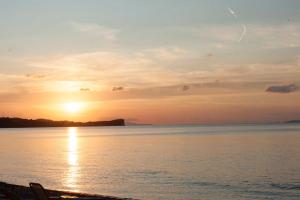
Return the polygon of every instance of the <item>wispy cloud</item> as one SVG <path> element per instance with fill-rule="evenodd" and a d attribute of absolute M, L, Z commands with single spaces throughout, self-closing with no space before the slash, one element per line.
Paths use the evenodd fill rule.
<path fill-rule="evenodd" d="M 181 87 L 182 92 L 183 91 L 186 91 L 190 89 L 190 86 L 189 85 L 185 85 Z"/>
<path fill-rule="evenodd" d="M 154 59 L 166 60 L 170 61 L 175 60 L 188 56 L 188 51 L 179 47 L 174 46 L 172 47 L 164 47 L 149 49 L 144 50 L 138 54 L 144 56 L 151 57 Z"/>
<path fill-rule="evenodd" d="M 26 74 L 27 79 L 28 78 L 37 79 L 42 79 L 46 78 L 46 75 L 40 74 Z"/>
<path fill-rule="evenodd" d="M 124 90 L 124 87 L 120 86 L 116 87 L 114 87 L 113 86 L 112 91 L 120 91 Z"/>
<path fill-rule="evenodd" d="M 206 45 L 214 44 L 218 48 L 232 47 L 235 41 L 241 41 L 247 39 L 247 41 L 251 42 L 251 45 L 256 46 L 263 48 L 262 50 L 269 49 L 291 48 L 300 47 L 300 25 L 295 23 L 285 24 L 264 25 L 262 24 L 240 24 L 236 24 L 222 25 L 208 25 L 188 27 L 179 27 L 175 30 L 187 33 L 194 37 L 199 38 L 199 42 L 206 43 Z M 247 37 L 245 37 L 247 32 Z M 248 45 L 244 46 L 247 47 Z"/>
<path fill-rule="evenodd" d="M 80 88 L 80 91 L 85 92 L 87 92 L 92 91 L 88 88 Z"/>
<path fill-rule="evenodd" d="M 191 54 L 187 50 L 176 47 L 157 47 L 159 48 L 147 49 L 133 53 L 100 51 L 75 54 L 68 54 L 55 56 L 36 58 L 28 60 L 28 66 L 34 67 L 36 75 L 46 75 L 46 78 L 30 78 L 24 74 L 21 76 L 10 77 L 9 79 L 5 76 L 2 80 L 10 87 L 11 83 L 25 87 L 39 87 L 43 91 L 80 91 L 80 88 L 93 88 L 93 91 L 116 91 L 126 88 L 122 93 L 126 92 L 130 89 L 157 88 L 161 88 L 172 86 L 176 86 L 174 91 L 188 91 L 187 94 L 196 92 L 196 87 L 199 92 L 200 86 L 194 85 L 198 82 L 202 89 L 211 89 L 212 86 L 217 86 L 219 91 L 232 89 L 237 92 L 263 92 L 267 86 L 288 82 L 298 84 L 298 80 L 300 75 L 299 65 L 300 63 L 299 58 L 285 63 L 271 63 L 233 64 L 228 62 L 219 62 L 214 53 L 210 53 L 204 56 Z M 252 87 L 248 87 L 248 82 L 254 82 Z M 227 87 L 219 87 L 220 82 Z M 265 84 L 255 85 L 256 82 Z M 190 66 L 191 60 L 195 62 Z M 157 94 L 162 90 L 157 89 Z M 237 87 L 241 89 L 236 90 Z"/>
<path fill-rule="evenodd" d="M 111 88 L 114 85 L 121 85 L 125 87 L 131 86 L 136 87 L 143 87 L 156 85 L 160 85 L 161 80 L 164 79 L 166 84 L 173 84 L 178 81 L 177 72 L 172 69 L 165 68 L 167 65 L 172 66 L 172 64 L 181 59 L 186 55 L 186 51 L 182 49 L 173 47 L 167 48 L 159 48 L 143 50 L 137 53 L 104 52 L 104 51 L 75 54 L 62 55 L 38 58 L 30 59 L 28 60 L 29 64 L 27 65 L 44 70 L 55 71 L 56 76 L 51 76 L 55 81 L 59 80 L 64 81 L 68 80 L 77 81 L 88 81 L 93 82 L 98 85 L 96 88 L 99 88 L 99 85 L 106 86 Z"/>
<path fill-rule="evenodd" d="M 261 43 L 263 48 L 270 49 L 286 48 L 295 47 L 300 47 L 300 25 L 298 24 L 283 24 L 285 25 L 264 26 L 259 26 L 255 25 L 251 26 L 251 31 L 248 33 L 250 34 L 252 39 L 257 39 Z"/>
<path fill-rule="evenodd" d="M 76 22 L 72 22 L 71 25 L 74 29 L 80 32 L 92 35 L 101 37 L 107 40 L 114 41 L 118 40 L 117 39 L 117 35 L 119 32 L 119 30 L 117 29 L 111 28 L 106 26 L 100 25 L 96 23 L 88 23 Z"/>

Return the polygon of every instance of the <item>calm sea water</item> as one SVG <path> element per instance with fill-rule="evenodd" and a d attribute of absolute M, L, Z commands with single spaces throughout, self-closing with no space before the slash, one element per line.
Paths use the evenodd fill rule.
<path fill-rule="evenodd" d="M 39 182 L 48 188 L 78 191 L 144 199 L 199 199 L 212 200 L 275 199 L 300 200 L 300 125 L 243 125 L 241 126 L 162 126 L 118 127 L 58 128 L 9 129 L 0 129 L 0 180 L 6 182 L 26 185 L 30 182 Z"/>

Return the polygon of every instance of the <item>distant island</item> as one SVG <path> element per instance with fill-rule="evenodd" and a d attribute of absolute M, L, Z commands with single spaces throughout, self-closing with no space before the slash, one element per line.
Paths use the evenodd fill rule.
<path fill-rule="evenodd" d="M 97 126 L 125 126 L 125 122 L 124 119 L 117 119 L 109 121 L 95 121 L 83 122 L 63 121 L 55 121 L 47 119 L 28 119 L 16 118 L 4 117 L 0 117 L 0 128 L 20 128 L 41 127 L 76 127 Z"/>

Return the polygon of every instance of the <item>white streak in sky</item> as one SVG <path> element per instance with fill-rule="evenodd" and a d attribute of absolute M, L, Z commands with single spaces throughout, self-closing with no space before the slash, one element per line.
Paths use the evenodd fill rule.
<path fill-rule="evenodd" d="M 243 31 L 242 32 L 239 38 L 238 42 L 241 42 L 243 39 L 247 31 L 247 28 L 245 24 L 242 24 Z M 238 17 L 234 10 L 229 7 L 227 8 L 230 14 L 233 15 L 234 18 L 238 19 Z"/>
<path fill-rule="evenodd" d="M 239 18 L 238 17 L 234 11 L 229 7 L 228 6 L 228 10 L 230 14 L 232 14 L 235 18 Z"/>
<path fill-rule="evenodd" d="M 247 31 L 247 29 L 246 25 L 243 24 L 242 26 L 243 28 L 243 32 L 242 32 L 238 41 L 239 42 L 241 42 L 243 39 Z"/>

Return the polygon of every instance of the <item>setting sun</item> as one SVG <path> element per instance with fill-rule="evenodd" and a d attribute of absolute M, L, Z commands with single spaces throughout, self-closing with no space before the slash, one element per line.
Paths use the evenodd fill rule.
<path fill-rule="evenodd" d="M 68 102 L 70 103 L 65 103 L 64 106 L 63 106 L 66 111 L 70 113 L 76 113 L 80 111 L 81 109 L 82 111 L 83 105 L 82 103 L 74 102 Z"/>
<path fill-rule="evenodd" d="M 0 200 L 73 200 L 124 200 L 129 199 L 174 200 L 185 199 L 260 200 L 264 199 L 287 200 L 300 200 L 300 6 L 300 0 L 119 0 L 43 0 L 11 1 L 0 0 Z"/>

